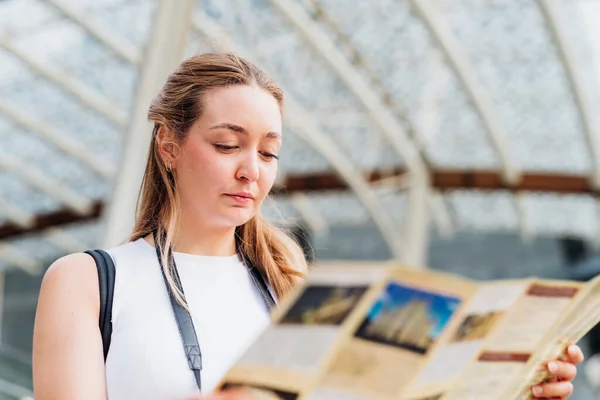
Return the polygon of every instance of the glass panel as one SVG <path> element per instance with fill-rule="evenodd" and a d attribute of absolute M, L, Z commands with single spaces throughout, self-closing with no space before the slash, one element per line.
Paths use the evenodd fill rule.
<path fill-rule="evenodd" d="M 331 168 L 327 160 L 311 146 L 293 129 L 289 127 L 284 127 L 283 142 L 279 156 L 280 158 L 278 162 L 279 170 L 279 174 L 305 174 L 325 171 L 329 171 Z"/>
<path fill-rule="evenodd" d="M 368 147 L 365 154 L 365 143 L 369 146 L 370 137 L 378 135 L 378 129 L 355 96 L 315 50 L 296 30 L 290 20 L 264 0 L 253 1 L 252 7 L 243 6 L 238 0 L 212 0 L 198 3 L 198 7 L 223 27 L 233 40 L 252 52 L 252 60 L 265 68 L 272 77 L 282 85 L 288 95 L 296 100 L 320 126 L 322 133 L 330 135 L 354 163 L 366 167 L 377 165 L 377 158 L 372 156 L 379 148 L 389 147 L 388 140 L 380 139 L 384 144 L 378 147 Z M 346 116 L 352 114 L 353 125 L 337 119 L 341 115 Z M 192 49 L 202 47 L 202 40 L 187 47 Z M 394 164 L 400 164 L 399 156 L 395 156 Z M 276 52 L 271 51 L 273 47 L 277 48 Z M 286 43 L 283 47 L 280 42 Z"/>
<path fill-rule="evenodd" d="M 41 26 L 59 17 L 59 14 L 49 5 L 38 0 L 20 0 L 16 1 L 0 1 L 0 33 L 17 37 L 37 29 Z M 25 17 L 18 17 L 16 16 L 27 16 Z"/>
<path fill-rule="evenodd" d="M 0 125 L 0 154 L 7 154 L 17 158 L 32 168 L 41 171 L 50 178 L 64 184 L 80 195 L 96 199 L 102 198 L 108 194 L 108 183 L 102 178 L 91 172 L 89 168 L 85 166 L 83 162 L 61 152 L 50 143 L 46 142 L 30 132 L 14 127 L 6 129 Z"/>
<path fill-rule="evenodd" d="M 12 83 L 6 82 L 0 84 L 0 93 L 7 93 L 11 106 L 39 121 L 43 121 L 48 127 L 59 134 L 64 134 L 81 143 L 94 152 L 95 156 L 111 165 L 116 165 L 120 160 L 122 133 L 121 129 L 103 117 L 83 105 L 55 84 L 34 76 L 30 75 L 27 83 L 17 82 Z"/>
<path fill-rule="evenodd" d="M 444 0 L 443 5 L 446 18 L 467 54 L 477 74 L 477 78 L 491 96 L 496 114 L 506 133 L 510 160 L 523 170 L 546 170 L 580 173 L 590 170 L 590 162 L 578 110 L 557 50 L 546 27 L 544 18 L 537 3 L 528 0 L 500 1 L 494 2 L 474 0 Z M 577 20 L 568 20 L 572 24 L 578 24 Z"/>
<path fill-rule="evenodd" d="M 37 214 L 46 213 L 62 209 L 62 205 L 56 200 L 48 195 L 29 186 L 19 178 L 8 172 L 0 171 L 0 197 L 13 204 L 26 212 Z"/>
<path fill-rule="evenodd" d="M 347 110 L 340 109 L 332 112 L 320 112 L 316 114 L 318 120 L 322 121 L 322 125 L 328 135 L 332 136 L 333 140 L 341 149 L 344 154 L 349 156 L 358 167 L 363 170 L 368 170 L 389 167 L 397 167 L 403 163 L 397 151 L 390 145 L 388 140 L 378 131 L 374 129 L 370 120 L 365 112 L 355 111 L 348 112 Z"/>
<path fill-rule="evenodd" d="M 141 49 L 145 46 L 149 39 L 155 10 L 157 5 L 157 0 L 104 0 L 88 2 L 89 1 L 81 1 L 59 0 L 72 8 L 78 11 L 92 22 L 100 26 L 110 29 L 111 34 L 116 35 L 121 38 Z"/>
<path fill-rule="evenodd" d="M 318 3 L 324 13 L 314 13 L 325 31 L 335 31 L 339 49 L 347 48 L 347 55 L 373 81 L 373 86 L 384 99 L 386 94 L 393 100 L 390 105 L 391 110 L 397 114 L 402 113 L 413 127 L 413 136 L 425 142 L 425 152 L 432 164 L 442 167 L 495 167 L 497 163 L 493 150 L 490 146 L 478 115 L 474 112 L 461 86 L 441 57 L 420 19 L 413 13 L 408 2 L 402 2 L 381 0 L 361 3 L 348 9 L 343 0 L 326 0 Z M 432 120 L 439 121 L 431 125 Z"/>
<path fill-rule="evenodd" d="M 369 213 L 357 197 L 353 193 L 349 192 L 328 192 L 308 194 L 308 197 L 317 211 L 318 215 L 322 216 L 329 225 L 352 225 L 369 223 L 371 220 Z"/>
<path fill-rule="evenodd" d="M 491 192 L 483 191 L 468 191 L 458 190 L 449 192 L 444 194 L 444 198 L 450 208 L 451 215 L 453 216 L 453 223 L 458 229 L 473 230 L 498 231 L 519 231 L 519 217 L 514 202 L 512 193 L 503 191 L 495 191 Z"/>

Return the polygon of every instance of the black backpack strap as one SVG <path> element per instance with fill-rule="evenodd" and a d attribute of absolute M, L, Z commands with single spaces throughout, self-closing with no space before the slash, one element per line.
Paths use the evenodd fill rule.
<path fill-rule="evenodd" d="M 92 256 L 96 264 L 98 273 L 100 302 L 99 324 L 103 345 L 104 360 L 106 360 L 111 341 L 112 329 L 112 309 L 114 293 L 115 277 L 115 266 L 111 257 L 106 251 L 100 250 L 89 250 L 84 252 Z"/>
<path fill-rule="evenodd" d="M 161 252 L 165 239 L 164 235 L 160 238 L 155 230 L 154 237 L 156 253 L 165 284 L 170 300 L 184 349 L 188 362 L 189 367 L 193 372 L 199 389 L 201 392 L 201 381 L 202 357 L 194 325 L 190 313 L 177 300 L 169 286 L 165 272 L 161 264 Z M 187 305 L 183 288 L 175 263 L 172 251 L 173 250 L 169 249 L 167 261 L 168 261 L 168 266 L 172 273 L 174 284 L 182 295 L 183 302 Z"/>
<path fill-rule="evenodd" d="M 267 283 L 265 278 L 263 274 L 250 259 L 241 252 L 239 253 L 242 258 L 242 260 L 248 268 L 251 277 L 255 285 L 259 291 L 267 309 L 270 311 L 274 306 L 275 308 L 276 303 L 270 291 Z"/>
<path fill-rule="evenodd" d="M 246 266 L 255 285 L 259 291 L 268 311 L 270 311 L 276 306 L 276 302 L 271 293 L 266 279 L 262 272 L 243 251 L 242 246 L 242 240 L 238 229 L 235 234 L 235 239 L 236 251 L 239 255 Z"/>
<path fill-rule="evenodd" d="M 235 236 L 235 249 L 248 269 L 251 278 L 259 292 L 268 311 L 277 305 L 269 289 L 269 285 L 262 272 L 242 250 L 242 240 L 239 229 L 236 229 Z"/>

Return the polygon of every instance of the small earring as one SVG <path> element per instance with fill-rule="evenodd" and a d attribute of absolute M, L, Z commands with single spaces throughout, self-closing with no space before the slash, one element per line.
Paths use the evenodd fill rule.
<path fill-rule="evenodd" d="M 166 165 L 166 169 L 168 173 L 172 173 L 172 162 L 169 162 L 167 166 Z"/>

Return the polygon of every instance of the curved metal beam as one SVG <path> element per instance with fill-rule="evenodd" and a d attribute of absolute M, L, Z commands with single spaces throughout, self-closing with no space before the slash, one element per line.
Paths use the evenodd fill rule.
<path fill-rule="evenodd" d="M 43 232 L 43 237 L 50 242 L 57 246 L 63 250 L 68 253 L 72 253 L 84 251 L 87 246 L 79 241 L 74 235 L 70 234 L 63 229 L 55 227 L 54 228 L 50 228 Z"/>
<path fill-rule="evenodd" d="M 22 209 L 17 207 L 2 197 L 0 197 L 0 215 L 4 217 L 9 221 L 13 223 L 20 228 L 27 229 L 31 228 L 34 224 L 35 219 L 35 215 Z"/>
<path fill-rule="evenodd" d="M 270 2 L 292 22 L 307 42 L 329 65 L 340 79 L 368 113 L 371 119 L 379 128 L 409 168 L 413 185 L 409 190 L 409 197 L 417 200 L 407 202 L 407 217 L 402 236 L 405 240 L 404 252 L 397 257 L 410 265 L 417 266 L 422 266 L 426 257 L 426 247 L 429 216 L 427 211 L 429 190 L 424 188 L 428 183 L 427 165 L 423 159 L 419 150 L 413 143 L 404 127 L 386 104 L 382 101 L 382 97 L 338 48 L 335 42 L 320 29 L 318 25 L 304 9 L 292 0 L 270 0 Z"/>
<path fill-rule="evenodd" d="M 369 86 L 379 97 L 394 116 L 403 124 L 406 129 L 407 137 L 413 141 L 423 161 L 427 168 L 431 168 L 432 164 L 427 154 L 423 150 L 426 144 L 424 140 L 425 129 L 415 129 L 415 125 L 406 115 L 405 107 L 401 102 L 397 100 L 394 94 L 373 67 L 371 61 L 365 57 L 349 36 L 345 33 L 336 21 L 329 14 L 319 0 L 308 0 L 314 10 L 310 16 L 313 20 L 317 22 L 315 29 L 319 29 L 323 26 L 327 26 L 327 32 L 333 32 L 336 37 L 335 48 L 344 47 L 340 54 L 347 59 L 348 67 L 356 70 L 362 75 L 367 75 Z M 440 91 L 439 78 L 425 87 L 424 92 L 425 97 L 431 97 L 432 94 Z M 439 57 L 436 52 L 431 51 L 432 55 Z M 440 76 L 440 74 L 431 74 L 435 77 Z M 431 124 L 429 127 L 434 128 Z"/>
<path fill-rule="evenodd" d="M 110 30 L 96 24 L 91 21 L 79 12 L 75 10 L 64 1 L 50 0 L 45 0 L 45 2 L 53 7 L 62 14 L 88 32 L 89 34 L 108 47 L 117 55 L 122 59 L 134 65 L 140 64 L 142 59 L 142 55 L 138 48 L 131 44 L 112 34 Z"/>
<path fill-rule="evenodd" d="M 454 232 L 454 228 L 449 208 L 443 196 L 439 191 L 432 189 L 429 197 L 430 205 L 432 212 L 431 214 L 433 222 L 437 229 L 439 235 L 444 238 L 450 238 Z"/>
<path fill-rule="evenodd" d="M 37 188 L 43 191 L 78 213 L 83 214 L 89 213 L 92 209 L 93 205 L 92 201 L 81 196 L 66 186 L 61 182 L 54 179 L 48 176 L 41 170 L 32 167 L 27 163 L 16 157 L 7 154 L 0 157 L 0 168 L 9 171 L 15 175 L 20 177 L 26 182 L 32 186 Z"/>
<path fill-rule="evenodd" d="M 90 168 L 102 177 L 108 179 L 113 177 L 115 172 L 115 168 L 97 160 L 94 154 L 86 147 L 79 142 L 71 139 L 64 135 L 60 134 L 44 123 L 14 107 L 0 98 L 0 113 L 1 113 L 24 128 L 47 140 L 63 152 L 77 159 Z"/>
<path fill-rule="evenodd" d="M 542 1 L 538 0 L 538 4 L 546 22 L 548 28 L 554 40 L 555 45 L 558 51 L 576 103 L 581 121 L 583 126 L 592 164 L 591 181 L 595 188 L 600 189 L 600 126 L 596 114 L 595 106 L 592 100 L 592 94 L 590 89 L 594 86 L 585 81 L 585 79 L 579 68 L 578 63 L 570 45 L 563 19 L 562 3 L 559 1 Z"/>
<path fill-rule="evenodd" d="M 17 249 L 12 245 L 6 242 L 0 242 L 0 258 L 1 258 L 11 265 L 15 265 L 26 272 L 32 275 L 37 275 L 43 270 L 43 266 L 42 262 L 21 251 Z"/>
<path fill-rule="evenodd" d="M 289 110 L 288 119 L 292 125 L 296 127 L 298 132 L 307 142 L 327 159 L 337 172 L 348 184 L 371 215 L 373 220 L 379 229 L 395 258 L 402 259 L 405 254 L 405 248 L 400 231 L 396 228 L 377 199 L 376 194 L 351 161 L 331 138 L 321 130 L 314 118 L 288 95 L 286 101 L 286 106 Z"/>
<path fill-rule="evenodd" d="M 471 100 L 476 110 L 484 124 L 490 140 L 498 155 L 502 170 L 503 177 L 506 183 L 512 184 L 517 183 L 520 178 L 520 174 L 517 168 L 510 163 L 506 141 L 506 133 L 495 112 L 493 102 L 490 96 L 484 88 L 476 79 L 477 74 L 471 64 L 467 55 L 456 38 L 439 13 L 429 0 L 409 0 L 431 35 L 442 51 L 458 78 L 462 83 L 466 93 Z"/>
<path fill-rule="evenodd" d="M 389 109 L 382 101 L 377 93 L 370 87 L 368 83 L 337 48 L 334 42 L 316 26 L 314 21 L 300 5 L 290 0 L 268 0 L 291 21 L 307 41 L 330 66 L 363 106 L 377 125 L 406 164 L 411 172 L 418 177 L 426 175 L 427 169 L 418 151 L 407 135 L 404 128 L 396 119 Z"/>
<path fill-rule="evenodd" d="M 9 39 L 0 35 L 0 47 L 16 57 L 22 62 L 34 70 L 38 74 L 62 87 L 85 105 L 96 111 L 122 128 L 127 124 L 128 118 L 125 112 L 114 106 L 113 102 L 108 98 L 69 76 L 67 73 L 53 66 L 35 59 L 12 44 Z"/>
<path fill-rule="evenodd" d="M 421 100 L 422 104 L 421 111 L 428 116 L 419 116 L 416 125 L 406 117 L 404 109 L 387 86 L 375 72 L 367 60 L 333 20 L 317 0 L 310 1 L 316 11 L 313 19 L 327 26 L 329 31 L 333 31 L 337 37 L 338 42 L 342 44 L 351 55 L 347 68 L 353 68 L 367 76 L 372 88 L 385 103 L 392 113 L 407 128 L 407 136 L 412 139 L 426 167 L 431 168 L 431 162 L 424 150 L 427 145 L 426 133 L 434 132 L 437 128 L 437 108 L 433 103 L 433 98 L 445 84 L 445 74 L 438 74 L 431 72 L 434 79 L 424 90 Z M 407 246 L 408 252 L 405 258 L 410 264 L 422 266 L 425 259 L 426 248 L 422 245 L 424 244 L 422 227 L 427 228 L 430 219 L 437 227 L 442 236 L 448 238 L 453 234 L 452 222 L 443 199 L 439 200 L 432 196 L 440 197 L 436 190 L 430 190 L 424 194 L 417 194 L 421 190 L 418 179 L 412 188 L 405 180 L 402 184 L 410 193 L 409 197 L 425 197 L 429 209 L 429 213 L 421 209 L 421 204 L 417 201 L 408 202 L 405 211 L 407 217 L 404 235 L 411 240 Z M 432 69 L 438 69 L 442 61 L 438 53 L 432 53 Z M 399 190 L 398 183 L 390 182 L 390 190 Z M 385 185 L 384 181 L 378 181 L 380 185 Z"/>
<path fill-rule="evenodd" d="M 316 208 L 309 198 L 305 193 L 298 192 L 290 195 L 292 205 L 298 210 L 302 218 L 314 233 L 320 234 L 328 229 L 327 221 L 325 219 Z"/>
<path fill-rule="evenodd" d="M 379 229 L 395 258 L 401 258 L 404 253 L 401 234 L 392 223 L 379 203 L 373 191 L 352 162 L 329 136 L 322 132 L 318 124 L 310 114 L 302 108 L 300 104 L 288 94 L 286 98 L 287 117 L 289 121 L 297 130 L 300 135 L 317 151 L 326 158 L 336 171 L 348 184 L 371 215 L 372 219 Z M 248 55 L 249 51 L 241 48 L 234 43 L 218 24 L 202 12 L 198 12 L 194 21 L 194 28 L 203 35 L 220 39 L 226 47 L 237 50 L 242 54 Z"/>

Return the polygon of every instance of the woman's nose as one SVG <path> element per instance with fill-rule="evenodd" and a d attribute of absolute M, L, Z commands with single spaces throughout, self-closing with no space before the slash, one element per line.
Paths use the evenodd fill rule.
<path fill-rule="evenodd" d="M 240 164 L 237 171 L 237 179 L 244 180 L 251 182 L 257 181 L 260 175 L 258 155 L 251 155 L 243 159 Z"/>

